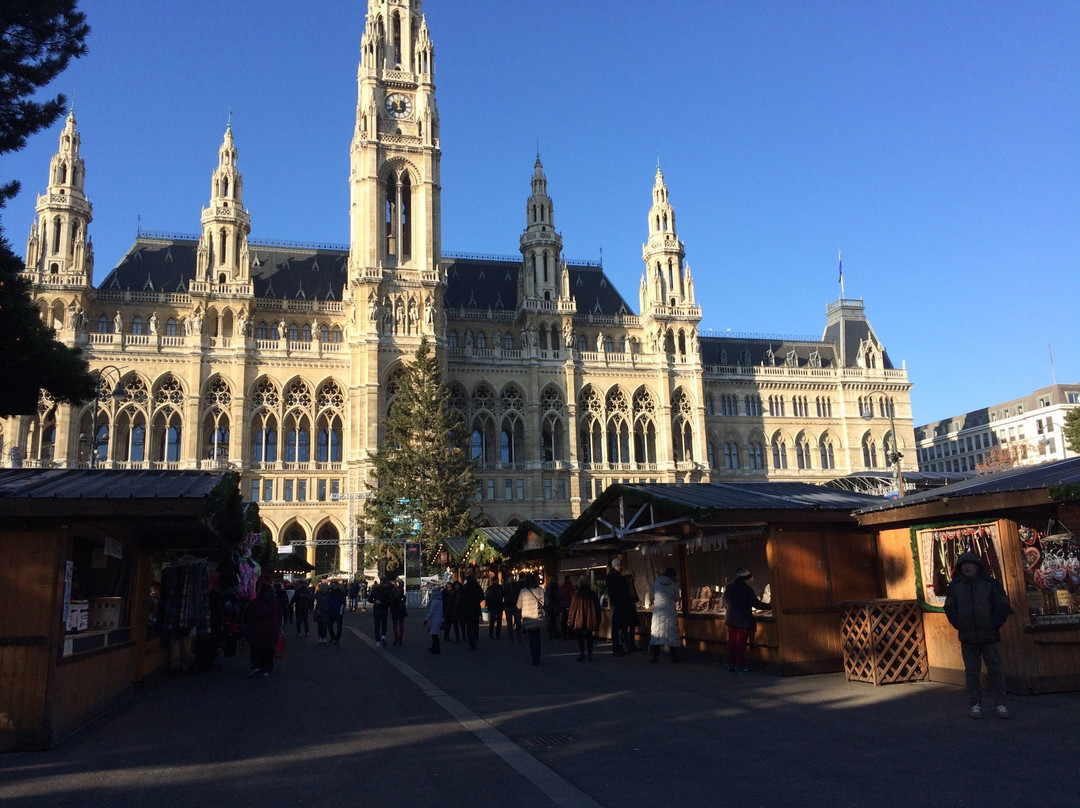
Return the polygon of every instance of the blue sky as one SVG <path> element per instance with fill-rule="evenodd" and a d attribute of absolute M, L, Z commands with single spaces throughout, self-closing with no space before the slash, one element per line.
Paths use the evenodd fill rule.
<path fill-rule="evenodd" d="M 642 2 L 517 3 L 504 0 L 428 0 L 424 5 L 436 50 L 436 76 L 442 132 L 443 244 L 445 250 L 516 255 L 538 142 L 568 259 L 602 259 L 624 297 L 636 310 L 651 186 L 659 154 L 703 313 L 702 331 L 821 336 L 827 303 L 838 298 L 837 249 L 843 249 L 846 297 L 863 298 L 870 320 L 895 362 L 907 362 L 916 424 L 1020 396 L 1051 382 L 1050 345 L 1059 382 L 1080 382 L 1077 304 L 1080 282 L 1080 4 L 1073 2 Z M 49 89 L 73 94 L 95 219 L 91 226 L 99 281 L 131 245 L 138 226 L 155 231 L 196 233 L 230 109 L 254 238 L 342 244 L 348 239 L 348 149 L 355 117 L 357 64 L 366 3 L 264 1 L 255 6 L 201 2 L 120 3 L 96 0 L 82 3 L 92 27 L 88 55 L 71 66 Z M 60 123 L 0 163 L 0 180 L 19 178 L 24 190 L 4 211 L 4 231 L 21 254 L 60 129 Z"/>

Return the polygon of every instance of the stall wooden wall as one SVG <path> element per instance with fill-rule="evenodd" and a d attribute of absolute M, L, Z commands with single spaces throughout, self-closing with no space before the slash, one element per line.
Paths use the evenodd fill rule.
<path fill-rule="evenodd" d="M 780 605 L 774 612 L 777 621 L 780 673 L 810 673 L 843 670 L 843 658 L 838 604 L 845 601 L 874 599 L 880 596 L 874 540 L 870 533 L 844 530 L 783 528 L 775 528 L 768 545 L 773 600 Z"/>
<path fill-rule="evenodd" d="M 62 599 L 63 563 L 59 560 L 67 556 L 67 538 L 62 532 L 34 532 L 0 531 L 0 555 L 5 561 L 0 567 L 0 751 L 18 748 L 47 746 L 51 713 L 50 688 L 55 671 L 55 654 L 62 635 L 60 608 Z"/>
<path fill-rule="evenodd" d="M 56 678 L 53 717 L 53 744 L 58 743 L 92 719 L 113 707 L 120 697 L 132 690 L 132 672 L 138 647 L 132 643 L 116 648 L 75 657 L 58 665 Z"/>

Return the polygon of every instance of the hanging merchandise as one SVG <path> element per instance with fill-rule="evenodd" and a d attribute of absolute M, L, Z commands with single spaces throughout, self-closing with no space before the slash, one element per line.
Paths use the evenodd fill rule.
<path fill-rule="evenodd" d="M 204 559 L 185 557 L 162 568 L 161 593 L 159 604 L 159 621 L 162 646 L 167 646 L 176 638 L 186 636 L 193 629 L 200 632 L 209 632 L 209 587 L 210 581 L 209 562 Z"/>

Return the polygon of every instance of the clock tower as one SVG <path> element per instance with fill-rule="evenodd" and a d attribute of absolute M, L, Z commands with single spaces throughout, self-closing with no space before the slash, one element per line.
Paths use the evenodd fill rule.
<path fill-rule="evenodd" d="M 349 316 L 348 336 L 351 412 L 349 428 L 350 494 L 363 491 L 368 471 L 367 458 L 381 444 L 380 423 L 387 410 L 393 375 L 401 363 L 409 361 L 425 335 L 437 352 L 443 343 L 443 294 L 446 286 L 440 268 L 441 252 L 439 119 L 435 101 L 434 50 L 420 0 L 369 0 L 358 74 L 358 102 L 350 155 L 350 232 L 347 285 L 343 297 Z"/>

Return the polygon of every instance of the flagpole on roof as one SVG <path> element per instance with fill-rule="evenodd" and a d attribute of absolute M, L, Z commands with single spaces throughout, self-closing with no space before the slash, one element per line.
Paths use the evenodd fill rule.
<path fill-rule="evenodd" d="M 844 287 L 844 283 L 842 267 L 842 251 L 838 249 L 839 280 L 840 285 L 841 289 L 841 300 L 845 298 Z"/>

